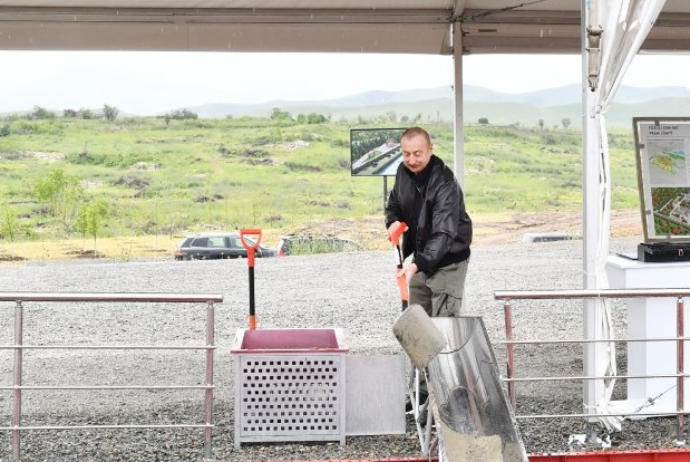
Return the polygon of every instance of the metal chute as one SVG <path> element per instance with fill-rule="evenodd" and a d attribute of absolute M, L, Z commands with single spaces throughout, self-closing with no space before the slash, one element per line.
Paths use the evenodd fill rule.
<path fill-rule="evenodd" d="M 463 317 L 459 318 L 431 318 L 434 324 L 445 338 L 448 346 L 429 363 L 428 375 L 435 403 L 438 429 L 442 438 L 442 451 L 449 462 L 527 462 L 528 458 L 517 426 L 512 414 L 499 376 L 495 358 L 482 319 L 478 317 Z"/>
<path fill-rule="evenodd" d="M 412 305 L 393 327 L 401 344 L 417 369 L 425 370 L 431 394 L 430 409 L 432 418 L 428 419 L 427 426 L 434 425 L 441 443 L 439 447 L 441 460 L 452 462 L 528 462 L 526 452 L 500 380 L 495 358 L 482 319 L 478 317 L 442 318 L 429 318 L 419 305 Z M 425 453 L 429 452 L 430 447 L 422 447 Z M 422 444 L 433 444 L 422 438 Z"/>

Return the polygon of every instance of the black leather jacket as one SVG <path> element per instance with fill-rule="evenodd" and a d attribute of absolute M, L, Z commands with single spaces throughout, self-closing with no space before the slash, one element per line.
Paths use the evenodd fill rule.
<path fill-rule="evenodd" d="M 403 249 L 405 258 L 415 252 L 414 260 L 419 270 L 429 276 L 433 275 L 439 268 L 470 258 L 470 246 L 472 239 L 472 222 L 465 209 L 463 193 L 452 170 L 446 166 L 442 160 L 433 154 L 422 176 L 429 168 L 425 191 L 418 187 L 413 174 L 402 163 L 398 168 L 394 187 L 391 192 L 386 207 L 386 228 L 396 221 L 404 222 L 413 227 L 416 222 L 416 233 L 406 233 L 403 238 Z M 415 194 L 418 201 L 419 216 L 415 216 Z M 416 234 L 415 242 L 410 242 L 409 234 Z"/>

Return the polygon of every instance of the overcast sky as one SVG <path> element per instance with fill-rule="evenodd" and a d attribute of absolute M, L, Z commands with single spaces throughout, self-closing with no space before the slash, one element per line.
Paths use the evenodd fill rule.
<path fill-rule="evenodd" d="M 420 55 L 222 53 L 130 52 L 52 52 L 0 51 L 0 112 L 29 109 L 36 105 L 56 110 L 85 107 L 99 108 L 108 103 L 126 112 L 147 115 L 182 107 L 190 107 L 208 103 L 256 103 L 274 100 L 330 99 L 372 90 L 392 91 L 452 85 L 453 57 Z M 579 83 L 581 74 L 580 56 L 477 55 L 464 57 L 464 81 L 466 85 L 482 86 L 500 92 L 521 93 Z M 668 85 L 687 87 L 690 56 L 643 56 L 636 57 L 623 83 L 627 85 L 646 87 Z"/>

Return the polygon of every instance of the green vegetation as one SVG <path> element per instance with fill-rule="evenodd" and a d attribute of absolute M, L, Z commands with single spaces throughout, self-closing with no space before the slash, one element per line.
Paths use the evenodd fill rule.
<path fill-rule="evenodd" d="M 37 107 L 32 118 L 10 117 L 1 123 L 0 143 L 0 204 L 4 204 L 2 234 L 4 241 L 59 239 L 82 237 L 100 238 L 165 234 L 171 236 L 191 231 L 251 227 L 291 232 L 309 222 L 343 219 L 357 220 L 382 216 L 382 178 L 350 176 L 349 126 L 310 114 L 295 119 L 276 108 L 271 118 L 200 119 L 182 112 L 158 118 L 127 118 L 117 115 L 117 109 L 108 107 L 110 118 L 54 117 Z M 571 128 L 549 129 L 535 123 L 533 127 L 479 125 L 466 127 L 466 200 L 469 213 L 520 211 L 572 211 L 581 209 L 581 134 Z M 610 137 L 614 208 L 629 209 L 638 206 L 634 149 L 630 131 L 620 131 Z M 435 142 L 435 152 L 452 166 L 453 130 L 449 124 L 427 125 Z"/>

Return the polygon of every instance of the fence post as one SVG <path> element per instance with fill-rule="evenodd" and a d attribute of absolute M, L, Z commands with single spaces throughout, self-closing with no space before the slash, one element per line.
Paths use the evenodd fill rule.
<path fill-rule="evenodd" d="M 213 369 L 214 351 L 212 347 L 214 346 L 214 303 L 209 301 L 207 306 L 206 331 L 206 379 L 205 402 L 205 414 L 206 426 L 204 431 L 205 435 L 204 452 L 206 459 L 211 459 L 212 455 L 212 433 L 213 411 Z"/>
<path fill-rule="evenodd" d="M 18 300 L 15 307 L 14 339 L 15 343 L 14 360 L 14 373 L 13 386 L 14 386 L 12 422 L 14 427 L 12 431 L 12 445 L 13 461 L 19 462 L 21 458 L 21 441 L 19 428 L 21 424 L 21 396 L 22 374 L 23 317 L 23 309 L 22 302 Z"/>
<path fill-rule="evenodd" d="M 504 312 L 505 322 L 506 338 L 507 342 L 506 346 L 507 352 L 507 377 L 510 379 L 514 378 L 514 346 L 512 342 L 513 340 L 512 317 L 512 307 L 509 299 L 504 302 Z M 512 412 L 516 413 L 516 403 L 515 382 L 512 381 L 508 383 L 509 396 Z"/>

